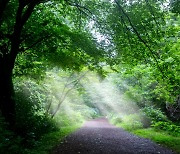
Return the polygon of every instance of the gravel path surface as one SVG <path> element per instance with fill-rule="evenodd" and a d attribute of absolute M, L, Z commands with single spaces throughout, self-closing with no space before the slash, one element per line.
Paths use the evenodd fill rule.
<path fill-rule="evenodd" d="M 86 122 L 82 128 L 65 138 L 65 140 L 57 147 L 53 150 L 52 154 L 172 154 L 173 152 L 156 144 L 151 141 L 150 140 L 138 137 L 127 132 L 110 124 L 109 123 L 107 119 L 103 118 L 99 118 L 91 121 Z"/>

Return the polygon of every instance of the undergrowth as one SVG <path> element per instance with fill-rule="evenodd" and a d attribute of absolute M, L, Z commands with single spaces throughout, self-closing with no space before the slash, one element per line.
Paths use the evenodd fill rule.
<path fill-rule="evenodd" d="M 131 114 L 120 117 L 117 115 L 110 118 L 111 123 L 128 131 L 139 136 L 150 139 L 155 142 L 169 148 L 178 153 L 180 153 L 180 126 L 178 123 L 174 123 L 167 118 L 163 112 L 159 109 L 158 109 L 151 107 L 147 107 L 145 108 L 140 110 L 140 112 L 138 113 Z"/>
<path fill-rule="evenodd" d="M 162 145 L 167 147 L 173 150 L 178 153 L 180 153 L 180 136 L 177 137 L 172 135 L 169 135 L 169 133 L 165 131 L 160 131 L 159 129 L 159 131 L 152 128 L 148 128 L 150 129 L 139 129 L 132 131 L 131 132 L 139 136 L 150 139 L 155 142 Z"/>
<path fill-rule="evenodd" d="M 43 135 L 38 139 L 36 140 L 31 139 L 33 138 L 28 138 L 29 141 L 31 141 L 31 145 L 30 142 L 28 146 L 27 145 L 27 141 L 22 137 L 24 136 L 20 136 L 7 129 L 6 124 L 3 119 L 4 118 L 0 118 L 0 153 L 5 154 L 47 154 L 66 136 L 74 131 L 79 128 L 79 126 L 63 127 L 47 133 Z"/>
<path fill-rule="evenodd" d="M 29 150 L 28 149 L 28 154 L 47 154 L 53 150 L 53 148 L 55 148 L 61 141 L 64 137 L 68 135 L 80 127 L 74 126 L 70 126 L 72 127 L 63 127 L 57 131 L 55 131 L 51 133 L 45 135 L 39 140 L 37 144 L 33 149 Z"/>
<path fill-rule="evenodd" d="M 20 81 L 15 82 L 15 89 L 16 113 L 16 123 L 15 127 L 12 132 L 9 128 L 9 126 L 2 117 L 0 114 L 0 153 L 5 154 L 45 154 L 49 152 L 57 143 L 67 135 L 73 131 L 80 127 L 80 123 L 82 118 L 79 115 L 79 121 L 76 120 L 75 122 L 71 121 L 69 116 L 64 113 L 61 113 L 61 116 L 58 117 L 58 119 L 53 119 L 46 109 L 46 105 L 49 101 L 47 97 L 46 91 L 39 84 L 35 82 L 30 80 Z M 60 120 L 60 123 L 56 122 Z M 78 114 L 74 115 L 75 116 Z"/>

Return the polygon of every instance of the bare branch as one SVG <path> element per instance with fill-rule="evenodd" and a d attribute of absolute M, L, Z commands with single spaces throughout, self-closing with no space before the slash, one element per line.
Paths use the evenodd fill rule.
<path fill-rule="evenodd" d="M 75 87 L 80 81 L 89 71 L 86 72 L 77 79 L 69 83 L 67 82 L 64 87 L 62 94 L 57 107 L 55 111 L 52 115 L 51 117 L 53 118 L 56 114 L 60 108 L 61 105 L 64 101 L 67 96 Z M 71 84 L 74 83 L 72 87 L 65 92 L 65 88 L 69 85 Z M 69 76 L 68 81 L 70 78 Z"/>

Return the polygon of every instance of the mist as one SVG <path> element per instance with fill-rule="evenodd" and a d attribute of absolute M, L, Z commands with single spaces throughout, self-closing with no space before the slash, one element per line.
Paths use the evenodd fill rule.
<path fill-rule="evenodd" d="M 64 71 L 60 70 L 51 70 L 46 73 L 46 76 L 43 82 L 44 86 L 49 92 L 50 100 L 49 104 L 45 104 L 48 111 L 56 120 L 59 125 L 67 126 L 72 123 L 83 124 L 84 121 L 99 117 L 105 117 L 111 119 L 114 117 L 122 119 L 126 116 L 134 113 L 138 114 L 139 109 L 135 102 L 124 96 L 123 92 L 119 89 L 113 81 L 111 75 L 110 75 L 104 79 L 102 79 L 95 73 L 89 71 L 85 71 L 81 73 L 77 73 Z"/>

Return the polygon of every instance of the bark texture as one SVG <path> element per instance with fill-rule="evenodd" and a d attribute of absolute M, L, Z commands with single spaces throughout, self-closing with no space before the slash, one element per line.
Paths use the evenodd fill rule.
<path fill-rule="evenodd" d="M 10 55 L 5 55 L 5 56 L 0 58 L 0 107 L 1 113 L 4 117 L 10 124 L 12 126 L 14 126 L 15 122 L 15 107 L 14 94 L 14 90 L 12 80 L 12 69 L 9 64 L 10 57 L 8 56 Z"/>

